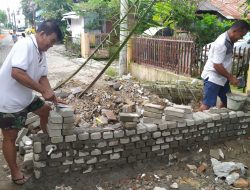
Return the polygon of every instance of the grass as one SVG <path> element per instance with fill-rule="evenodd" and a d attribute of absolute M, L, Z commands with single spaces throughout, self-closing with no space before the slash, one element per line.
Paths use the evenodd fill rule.
<path fill-rule="evenodd" d="M 110 77 L 114 77 L 118 76 L 118 73 L 116 69 L 112 67 L 109 67 L 105 72 L 105 74 L 109 76 Z"/>

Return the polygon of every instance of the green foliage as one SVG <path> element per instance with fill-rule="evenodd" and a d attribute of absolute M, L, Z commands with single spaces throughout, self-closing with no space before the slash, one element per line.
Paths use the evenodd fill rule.
<path fill-rule="evenodd" d="M 21 5 L 23 14 L 25 17 L 29 22 L 30 23 L 34 22 L 33 21 L 33 7 L 35 12 L 36 10 L 36 8 L 34 2 L 32 6 L 32 3 L 34 1 L 30 0 L 21 0 Z"/>
<path fill-rule="evenodd" d="M 105 71 L 106 72 L 104 73 L 110 77 L 114 77 L 118 76 L 118 74 L 117 69 L 113 68 L 114 67 L 110 67 Z"/>
<path fill-rule="evenodd" d="M 195 35 L 197 44 L 201 46 L 202 46 L 213 41 L 222 33 L 229 29 L 233 23 L 234 22 L 225 20 L 221 21 L 214 15 L 204 14 L 206 15 L 203 15 L 202 19 L 196 21 L 192 29 L 191 28 L 191 32 Z"/>
<path fill-rule="evenodd" d="M 73 5 L 73 10 L 77 12 L 80 15 L 84 16 L 88 21 L 86 28 L 91 30 L 96 29 L 100 29 L 104 20 L 115 20 L 119 18 L 119 5 L 120 1 L 118 0 L 87 0 L 89 1 L 84 1 Z"/>
<path fill-rule="evenodd" d="M 154 5 L 154 11 L 153 20 L 158 23 L 162 26 L 167 27 L 174 29 L 177 28 L 185 30 L 189 30 L 196 18 L 195 14 L 196 10 L 196 1 L 192 0 L 169 0 L 167 1 L 159 2 Z"/>
<path fill-rule="evenodd" d="M 71 0 L 35 0 L 35 2 L 42 11 L 43 11 L 42 16 L 43 18 L 48 19 L 52 19 L 61 20 L 62 18 L 62 14 L 63 14 L 72 10 L 73 1 Z"/>
<path fill-rule="evenodd" d="M 7 19 L 7 15 L 6 15 L 5 11 L 1 10 L 0 11 L 0 23 L 6 23 Z"/>

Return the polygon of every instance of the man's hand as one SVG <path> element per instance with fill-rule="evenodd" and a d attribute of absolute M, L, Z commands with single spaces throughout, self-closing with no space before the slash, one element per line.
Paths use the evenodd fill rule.
<path fill-rule="evenodd" d="M 53 103 L 57 103 L 57 101 L 54 91 L 51 89 L 46 89 L 42 91 L 42 95 L 45 100 L 55 102 Z"/>
<path fill-rule="evenodd" d="M 235 76 L 231 75 L 229 78 L 230 84 L 235 85 L 233 86 L 238 86 L 239 85 L 239 81 Z"/>

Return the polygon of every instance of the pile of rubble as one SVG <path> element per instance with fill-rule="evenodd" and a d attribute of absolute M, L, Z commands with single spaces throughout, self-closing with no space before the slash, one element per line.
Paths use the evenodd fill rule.
<path fill-rule="evenodd" d="M 91 125 L 96 125 L 102 123 L 104 124 L 109 123 L 116 123 L 118 118 L 118 114 L 121 112 L 129 113 L 138 111 L 139 112 L 143 105 L 149 102 L 165 106 L 166 104 L 165 99 L 160 98 L 156 95 L 142 88 L 139 83 L 133 81 L 127 80 L 114 80 L 106 82 L 109 84 L 105 84 L 100 88 L 94 88 L 91 90 L 81 98 L 78 98 L 79 93 L 84 89 L 85 89 L 86 85 L 78 81 L 72 81 L 65 86 L 61 89 L 56 92 L 58 96 L 64 100 L 75 108 L 76 118 L 76 124 L 83 123 L 88 123 Z"/>

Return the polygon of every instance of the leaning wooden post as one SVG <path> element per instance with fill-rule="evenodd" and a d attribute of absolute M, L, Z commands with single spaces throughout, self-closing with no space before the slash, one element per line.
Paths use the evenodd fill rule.
<path fill-rule="evenodd" d="M 248 67 L 247 75 L 247 79 L 246 83 L 247 83 L 245 92 L 249 95 L 250 95 L 250 67 Z M 250 60 L 249 63 L 247 64 L 250 64 Z"/>
<path fill-rule="evenodd" d="M 127 43 L 127 68 L 128 72 L 131 72 L 131 68 L 132 54 L 132 38 L 130 38 Z"/>

